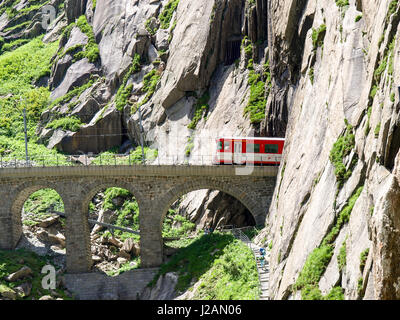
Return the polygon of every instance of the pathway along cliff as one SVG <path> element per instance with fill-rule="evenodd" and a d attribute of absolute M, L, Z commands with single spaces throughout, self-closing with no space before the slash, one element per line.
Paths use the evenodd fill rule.
<path fill-rule="evenodd" d="M 0 5 L 0 151 L 2 155 L 25 159 L 23 120 L 18 108 L 27 107 L 28 146 L 30 154 L 57 155 L 62 159 L 66 154 L 109 154 L 129 152 L 140 159 L 140 144 L 145 144 L 145 152 L 162 157 L 179 156 L 182 163 L 207 153 L 217 136 L 253 136 L 286 137 L 286 143 L 272 202 L 269 207 L 264 229 L 256 239 L 258 245 L 271 248 L 269 294 L 272 299 L 400 299 L 399 240 L 399 134 L 399 40 L 400 2 L 391 0 L 368 1 L 364 0 L 259 0 L 255 1 L 235 0 L 145 0 L 141 1 L 85 0 L 46 1 L 2 0 Z M 210 223 L 215 227 L 229 211 L 246 212 L 241 204 L 216 191 L 197 191 L 186 196 L 175 209 L 202 226 Z M 42 5 L 54 6 L 56 14 L 49 27 L 43 23 Z M 246 224 L 250 219 L 234 218 Z"/>

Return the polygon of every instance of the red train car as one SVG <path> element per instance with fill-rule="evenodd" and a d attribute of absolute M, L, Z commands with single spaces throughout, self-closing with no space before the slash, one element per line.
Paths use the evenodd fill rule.
<path fill-rule="evenodd" d="M 224 137 L 216 139 L 217 145 L 217 150 L 214 162 L 216 164 L 244 164 L 267 165 L 279 165 L 281 160 L 285 139 L 283 138 L 267 138 L 245 137 Z"/>

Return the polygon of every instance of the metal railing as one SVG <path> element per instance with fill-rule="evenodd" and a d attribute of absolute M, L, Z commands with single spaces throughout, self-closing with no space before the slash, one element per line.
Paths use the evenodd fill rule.
<path fill-rule="evenodd" d="M 223 231 L 227 232 L 231 232 L 234 237 L 239 240 L 246 244 L 246 245 L 251 251 L 253 255 L 254 260 L 256 264 L 257 271 L 258 277 L 258 294 L 260 298 L 262 293 L 261 284 L 261 278 L 258 269 L 257 259 L 252 246 L 252 242 L 249 238 L 242 230 L 245 229 L 250 230 L 254 228 L 253 226 L 248 227 L 238 228 L 234 228 L 234 226 L 231 228 L 231 225 L 224 226 Z"/>
<path fill-rule="evenodd" d="M 215 159 L 215 155 L 193 155 L 189 157 L 183 156 L 159 156 L 152 158 L 143 159 L 136 156 L 135 157 L 130 154 L 111 154 L 89 155 L 83 154 L 85 155 L 38 155 L 32 156 L 27 160 L 21 157 L 7 156 L 0 156 L 0 168 L 12 168 L 35 167 L 47 167 L 70 166 L 114 166 L 151 165 L 178 165 L 182 166 L 199 165 L 216 165 Z M 224 165 L 251 165 L 253 164 L 239 163 L 233 163 L 229 162 Z M 278 158 L 274 160 L 276 162 L 280 160 Z"/>
<path fill-rule="evenodd" d="M 119 230 L 125 232 L 131 233 L 133 234 L 140 235 L 140 230 L 136 231 L 129 228 L 121 227 L 114 225 L 97 221 L 98 220 L 88 219 L 89 224 L 93 225 L 96 224 L 100 225 L 107 228 L 113 236 L 114 234 L 114 230 Z M 65 218 L 66 217 L 65 213 L 56 211 L 52 211 L 49 213 L 55 214 L 57 215 Z"/>

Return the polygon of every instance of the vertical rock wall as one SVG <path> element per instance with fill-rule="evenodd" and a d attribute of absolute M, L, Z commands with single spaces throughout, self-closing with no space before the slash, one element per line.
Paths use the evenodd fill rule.
<path fill-rule="evenodd" d="M 398 299 L 400 295 L 398 288 L 398 250 L 400 244 L 398 234 L 399 187 L 397 174 L 399 145 L 398 141 L 399 79 L 399 3 L 395 1 L 359 1 L 349 0 L 347 5 L 339 1 L 308 1 L 301 0 L 271 1 L 271 40 L 270 55 L 273 86 L 268 106 L 269 118 L 264 128 L 268 135 L 282 130 L 273 120 L 287 118 L 286 145 L 272 205 L 266 223 L 267 227 L 258 238 L 259 242 L 271 247 L 271 293 L 273 299 L 291 299 L 332 297 L 335 292 L 343 292 L 344 299 Z M 312 273 L 308 265 L 322 268 L 320 272 Z"/>

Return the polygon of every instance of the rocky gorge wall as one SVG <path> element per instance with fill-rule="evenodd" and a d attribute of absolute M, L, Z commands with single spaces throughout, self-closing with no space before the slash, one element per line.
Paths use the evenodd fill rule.
<path fill-rule="evenodd" d="M 386 0 L 367 1 L 363 0 L 336 1 L 288 0 L 270 2 L 271 35 L 270 58 L 272 87 L 267 109 L 273 119 L 288 114 L 285 148 L 274 196 L 264 230 L 258 237 L 258 242 L 271 248 L 271 261 L 270 291 L 272 299 L 317 299 L 337 297 L 348 299 L 396 299 L 400 298 L 398 261 L 399 253 L 399 199 L 398 164 L 399 138 L 398 134 L 399 106 L 399 2 Z M 264 127 L 265 132 L 274 132 L 270 124 Z"/>

